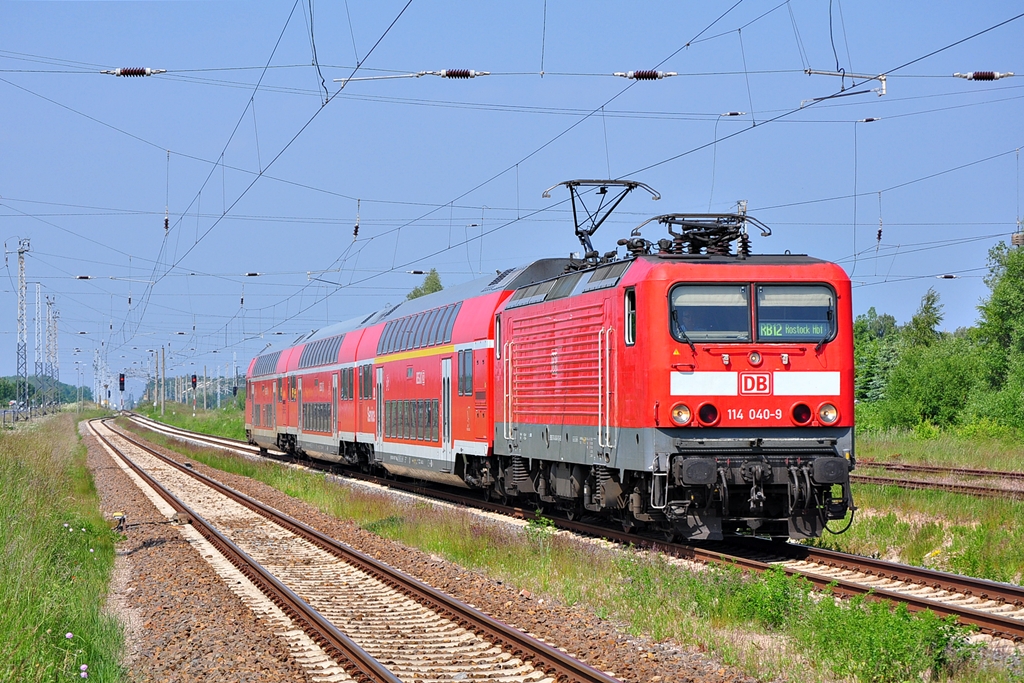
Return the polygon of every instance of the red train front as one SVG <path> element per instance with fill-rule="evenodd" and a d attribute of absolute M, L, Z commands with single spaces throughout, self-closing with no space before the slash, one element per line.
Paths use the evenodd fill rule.
<path fill-rule="evenodd" d="M 472 488 L 576 517 L 587 513 L 695 540 L 747 534 L 800 538 L 820 536 L 829 520 L 842 519 L 853 506 L 848 473 L 854 467 L 852 314 L 849 278 L 839 266 L 802 255 L 749 255 L 747 224 L 762 226 L 745 215 L 674 215 L 651 219 L 668 227 L 669 237 L 651 243 L 639 231 L 621 242 L 629 254 L 597 256 L 588 242 L 600 221 L 576 230 L 587 250 L 583 259 L 550 259 L 427 297 L 338 328 L 346 332 L 306 343 L 319 351 L 290 350 L 257 358 L 250 373 L 250 441 L 319 457 Z M 326 360 L 304 371 L 295 360 L 318 353 Z M 303 381 L 316 406 L 302 408 Z M 639 186 L 627 181 L 600 181 L 601 186 Z M 258 406 L 267 394 L 279 410 Z M 599 181 L 573 181 L 574 201 L 580 186 Z M 288 413 L 289 395 L 300 405 Z"/>

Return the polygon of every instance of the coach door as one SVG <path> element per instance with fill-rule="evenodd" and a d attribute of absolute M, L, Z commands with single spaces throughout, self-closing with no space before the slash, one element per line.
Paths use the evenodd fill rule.
<path fill-rule="evenodd" d="M 331 413 L 330 417 L 331 421 L 331 430 L 335 443 L 337 443 L 338 437 L 338 392 L 339 390 L 338 373 L 332 373 L 332 396 Z"/>
<path fill-rule="evenodd" d="M 298 417 L 297 421 L 298 429 L 298 433 L 302 434 L 304 427 L 303 395 L 303 391 L 302 384 L 303 386 L 302 378 L 298 376 L 297 381 L 297 405 Z"/>
<path fill-rule="evenodd" d="M 384 378 L 383 367 L 377 367 L 376 372 L 376 411 L 374 419 L 375 423 L 375 449 L 378 461 L 382 460 L 384 425 L 384 412 L 383 408 L 384 404 L 383 398 Z"/>
<path fill-rule="evenodd" d="M 452 440 L 452 396 L 451 375 L 452 361 L 450 357 L 441 359 L 441 375 L 442 379 L 441 386 L 440 412 L 441 422 L 441 439 L 442 459 L 445 463 L 442 467 L 443 471 L 451 472 L 454 464 L 454 450 Z"/>
<path fill-rule="evenodd" d="M 276 428 L 277 421 L 278 391 L 278 380 L 274 379 L 271 380 L 272 396 L 272 401 L 268 411 L 268 419 L 271 423 L 270 426 Z"/>

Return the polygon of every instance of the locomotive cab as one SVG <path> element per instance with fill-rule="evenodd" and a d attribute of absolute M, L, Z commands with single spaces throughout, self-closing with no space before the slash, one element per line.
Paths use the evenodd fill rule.
<path fill-rule="evenodd" d="M 646 517 L 658 509 L 681 534 L 691 538 L 711 538 L 748 533 L 795 538 L 820 537 L 828 520 L 841 519 L 852 505 L 848 474 L 854 465 L 852 385 L 853 373 L 849 282 L 840 267 L 803 256 L 752 256 L 739 261 L 725 257 L 653 268 L 651 279 L 659 285 L 651 298 L 667 304 L 662 340 L 652 340 L 647 357 L 651 368 L 660 368 L 651 386 L 662 414 L 655 414 L 651 491 Z"/>

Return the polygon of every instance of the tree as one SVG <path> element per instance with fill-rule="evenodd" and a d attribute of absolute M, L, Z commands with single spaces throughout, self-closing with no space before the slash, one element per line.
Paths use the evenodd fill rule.
<path fill-rule="evenodd" d="M 882 339 L 897 331 L 896 319 L 891 314 L 877 314 L 875 307 L 870 307 L 866 313 L 856 317 L 854 324 L 854 335 L 856 341 L 868 341 L 872 339 Z"/>
<path fill-rule="evenodd" d="M 989 251 L 989 275 L 984 279 L 991 291 L 990 296 L 978 306 L 981 316 L 978 328 L 979 342 L 983 348 L 992 388 L 998 389 L 1007 383 L 1012 370 L 1024 373 L 1024 250 L 1009 247 L 1001 242 Z"/>
<path fill-rule="evenodd" d="M 897 326 L 895 318 L 888 314 L 878 314 L 873 306 L 865 313 L 856 317 L 854 324 L 855 364 L 855 399 L 873 401 L 884 397 L 884 389 L 888 374 L 897 358 L 895 342 L 897 335 Z"/>
<path fill-rule="evenodd" d="M 422 284 L 414 289 L 407 295 L 407 299 L 410 300 L 443 290 L 440 278 L 436 270 L 433 267 L 426 275 Z"/>
<path fill-rule="evenodd" d="M 907 346 L 911 347 L 930 346 L 940 338 L 940 332 L 936 329 L 943 319 L 942 306 L 939 302 L 939 295 L 933 288 L 929 288 L 921 300 L 920 307 L 911 319 L 900 331 L 902 337 Z"/>

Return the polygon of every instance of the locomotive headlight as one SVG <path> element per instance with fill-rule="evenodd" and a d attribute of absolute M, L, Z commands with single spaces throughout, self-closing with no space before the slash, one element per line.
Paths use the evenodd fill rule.
<path fill-rule="evenodd" d="M 698 409 L 698 417 L 701 423 L 707 426 L 714 426 L 718 422 L 720 414 L 716 406 L 710 403 L 704 403 Z"/>
<path fill-rule="evenodd" d="M 831 424 L 837 421 L 839 416 L 837 408 L 833 404 L 827 403 L 820 406 L 818 411 L 819 419 L 824 423 Z"/>
<path fill-rule="evenodd" d="M 812 413 L 810 407 L 803 403 L 799 403 L 793 406 L 791 413 L 793 419 L 797 424 L 804 425 L 811 421 Z"/>
<path fill-rule="evenodd" d="M 748 357 L 749 362 L 752 366 L 756 366 L 760 365 L 763 359 L 761 354 L 757 351 L 752 351 Z"/>
<path fill-rule="evenodd" d="M 671 418 L 674 423 L 679 426 L 684 426 L 690 422 L 692 414 L 688 406 L 681 403 L 672 407 L 671 412 Z"/>

